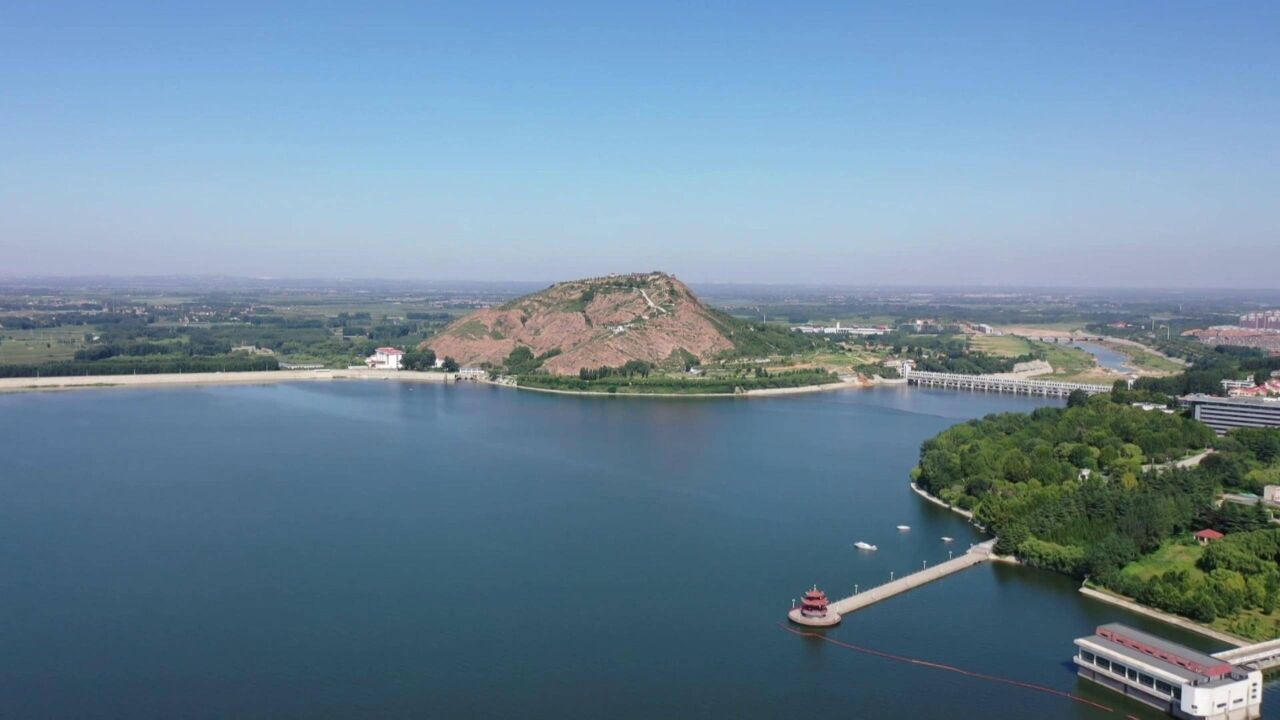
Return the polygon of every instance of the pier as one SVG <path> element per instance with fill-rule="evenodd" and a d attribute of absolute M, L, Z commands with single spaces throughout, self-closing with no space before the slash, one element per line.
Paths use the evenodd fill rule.
<path fill-rule="evenodd" d="M 1004 378 L 991 375 L 969 375 L 952 373 L 925 371 L 909 371 L 906 376 L 908 383 L 923 387 L 932 387 L 950 389 L 974 390 L 1048 397 L 1066 397 L 1075 390 L 1081 390 L 1089 395 L 1110 392 L 1111 387 L 1106 385 L 1045 380 Z"/>
<path fill-rule="evenodd" d="M 1230 663 L 1234 665 L 1244 666 L 1263 671 L 1269 670 L 1280 666 L 1280 638 L 1214 653 L 1213 657 Z"/>
<path fill-rule="evenodd" d="M 847 614 L 954 573 L 966 569 L 989 559 L 996 541 L 990 540 L 970 547 L 968 551 L 958 557 L 901 577 L 884 584 L 833 602 L 828 607 L 840 615 Z"/>

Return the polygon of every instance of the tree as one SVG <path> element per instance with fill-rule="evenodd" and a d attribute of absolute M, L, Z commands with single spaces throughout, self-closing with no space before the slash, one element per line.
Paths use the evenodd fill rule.
<path fill-rule="evenodd" d="M 1075 389 L 1069 394 L 1067 400 L 1067 407 L 1070 408 L 1081 407 L 1087 404 L 1089 397 L 1087 393 L 1079 389 Z"/>
<path fill-rule="evenodd" d="M 453 357 L 445 356 L 442 366 L 443 370 L 447 372 L 456 372 L 459 370 L 459 366 L 456 360 Z"/>
<path fill-rule="evenodd" d="M 409 370 L 428 370 L 434 367 L 436 356 L 433 350 L 425 348 L 421 349 L 412 349 L 406 352 L 402 358 L 402 368 Z"/>

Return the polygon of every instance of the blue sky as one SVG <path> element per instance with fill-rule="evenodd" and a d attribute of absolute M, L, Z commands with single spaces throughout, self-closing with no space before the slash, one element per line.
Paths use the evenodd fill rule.
<path fill-rule="evenodd" d="M 695 281 L 1107 285 L 1275 287 L 1280 245 L 1280 5 L 1274 3 L 658 3 L 409 3 L 366 8 L 356 3 L 211 3 L 205 4 L 5 3 L 0 22 L 0 275 L 210 273 L 263 276 L 535 280 L 661 268 Z"/>

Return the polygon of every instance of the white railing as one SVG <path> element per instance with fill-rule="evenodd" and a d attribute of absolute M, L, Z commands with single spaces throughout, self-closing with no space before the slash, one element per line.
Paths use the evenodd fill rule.
<path fill-rule="evenodd" d="M 1077 389 L 1089 394 L 1108 393 L 1112 387 L 1105 385 L 1046 380 L 1001 378 L 987 375 L 970 375 L 951 373 L 924 371 L 910 371 L 907 375 L 908 382 L 923 387 L 937 387 L 947 389 L 977 390 L 1020 394 L 1065 397 Z"/>

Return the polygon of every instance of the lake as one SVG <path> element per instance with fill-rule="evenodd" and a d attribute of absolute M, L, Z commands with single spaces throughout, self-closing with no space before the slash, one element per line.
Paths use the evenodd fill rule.
<path fill-rule="evenodd" d="M 985 564 L 849 616 L 828 634 L 843 641 L 1081 694 L 1117 710 L 1108 713 L 1061 697 L 870 656 L 786 632 L 779 626 L 793 599 L 814 582 L 837 597 L 947 557 L 946 534 L 960 551 L 981 537 L 958 517 L 911 494 L 907 482 L 921 442 L 955 422 L 996 411 L 1029 410 L 1051 400 L 894 387 L 764 399 L 620 399 L 547 395 L 490 387 L 335 381 L 246 387 L 104 390 L 0 395 L 0 491 L 0 703 L 6 717 L 571 718 L 759 717 L 1080 718 L 1162 717 L 1074 677 L 1071 641 L 1104 621 L 1121 620 L 1209 650 L 1214 644 L 1081 597 L 1069 578 L 1017 567 Z M 1280 706 L 1273 683 L 1264 706 L 1274 718 Z M 879 552 L 858 553 L 856 540 L 875 542 Z"/>

